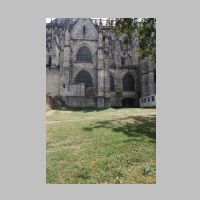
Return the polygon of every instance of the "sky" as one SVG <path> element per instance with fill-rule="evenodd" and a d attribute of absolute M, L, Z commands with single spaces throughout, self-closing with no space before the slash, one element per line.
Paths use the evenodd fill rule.
<path fill-rule="evenodd" d="M 51 18 L 50 18 L 46 18 L 46 23 L 49 23 L 51 20 Z M 53 19 L 54 19 L 56 18 L 52 18 Z"/>
<path fill-rule="evenodd" d="M 51 18 L 46 18 L 46 23 L 47 23 L 51 22 Z M 100 18 L 102 19 L 102 23 L 108 18 Z M 90 18 L 93 19 L 100 19 L 98 18 Z M 54 19 L 56 18 L 52 18 L 52 20 Z"/>

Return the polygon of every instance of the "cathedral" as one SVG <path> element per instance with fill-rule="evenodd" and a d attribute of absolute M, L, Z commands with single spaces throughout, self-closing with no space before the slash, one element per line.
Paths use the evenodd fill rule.
<path fill-rule="evenodd" d="M 62 100 L 63 106 L 68 107 L 81 107 L 86 108 L 90 107 L 97 108 L 122 107 L 156 107 L 156 64 L 146 59 L 140 61 L 138 51 L 138 38 L 134 36 L 129 44 L 125 45 L 123 41 L 123 37 L 113 33 L 110 28 L 102 23 L 89 18 L 56 18 L 50 23 L 46 23 L 46 95 L 53 98 L 58 97 Z"/>

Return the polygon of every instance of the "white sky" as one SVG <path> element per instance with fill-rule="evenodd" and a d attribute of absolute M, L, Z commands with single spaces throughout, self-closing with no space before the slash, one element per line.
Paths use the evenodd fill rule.
<path fill-rule="evenodd" d="M 46 23 L 49 23 L 51 20 L 51 18 L 50 18 L 46 18 Z M 56 18 L 52 18 L 53 19 L 54 19 Z"/>
<path fill-rule="evenodd" d="M 46 18 L 46 23 L 47 23 L 51 22 L 51 18 Z M 100 18 L 102 19 L 102 23 L 108 18 Z M 93 19 L 101 19 L 99 18 L 90 18 Z M 56 18 L 52 18 L 52 20 L 54 19 Z"/>

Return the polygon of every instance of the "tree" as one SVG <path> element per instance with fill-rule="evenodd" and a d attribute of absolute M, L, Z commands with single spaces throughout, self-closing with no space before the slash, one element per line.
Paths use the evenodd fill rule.
<path fill-rule="evenodd" d="M 127 44 L 131 41 L 134 36 L 138 36 L 137 37 L 139 41 L 139 51 L 140 59 L 149 58 L 151 61 L 156 62 L 156 19 L 154 18 L 109 18 L 107 22 L 108 26 L 118 35 L 123 35 L 124 37 L 124 43 Z"/>

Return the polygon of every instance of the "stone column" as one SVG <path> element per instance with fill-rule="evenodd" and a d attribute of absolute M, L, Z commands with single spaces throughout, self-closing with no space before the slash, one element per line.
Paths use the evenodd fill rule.
<path fill-rule="evenodd" d="M 63 96 L 67 96 L 69 92 L 69 80 L 70 76 L 69 72 L 71 60 L 71 53 L 70 38 L 70 34 L 68 30 L 68 28 L 65 33 L 65 38 L 63 48 L 63 56 L 62 54 L 63 59 L 63 63 L 60 69 L 60 95 Z"/>
<path fill-rule="evenodd" d="M 155 94 L 155 90 L 154 77 L 154 67 L 152 63 L 150 63 L 149 66 L 149 95 L 151 95 Z"/>
<path fill-rule="evenodd" d="M 121 107 L 122 105 L 122 99 L 123 85 L 122 80 L 123 76 L 122 75 L 122 71 L 121 69 L 117 69 L 116 72 L 117 73 L 115 87 L 116 85 L 115 89 L 116 93 L 116 105 L 117 107 Z"/>
<path fill-rule="evenodd" d="M 104 59 L 105 63 L 104 74 L 104 92 L 105 102 L 104 104 L 106 108 L 107 108 L 111 107 L 110 92 L 110 74 L 109 70 L 110 62 L 111 52 L 111 48 L 107 37 L 106 36 L 105 43 L 105 54 Z"/>
<path fill-rule="evenodd" d="M 103 55 L 102 48 L 99 48 L 98 51 L 98 74 L 97 72 L 98 80 L 98 92 L 97 107 L 100 108 L 104 108 L 104 70 Z"/>
<path fill-rule="evenodd" d="M 56 43 L 56 36 L 54 36 L 52 43 L 52 59 L 51 68 L 58 68 L 59 60 L 59 50 Z"/>
<path fill-rule="evenodd" d="M 100 30 L 98 41 L 98 50 L 97 57 L 98 65 L 97 72 L 98 82 L 97 86 L 98 84 L 97 91 L 98 89 L 97 106 L 99 108 L 104 108 L 104 84 L 105 86 L 104 79 L 104 62 L 103 47 L 102 34 Z"/>

